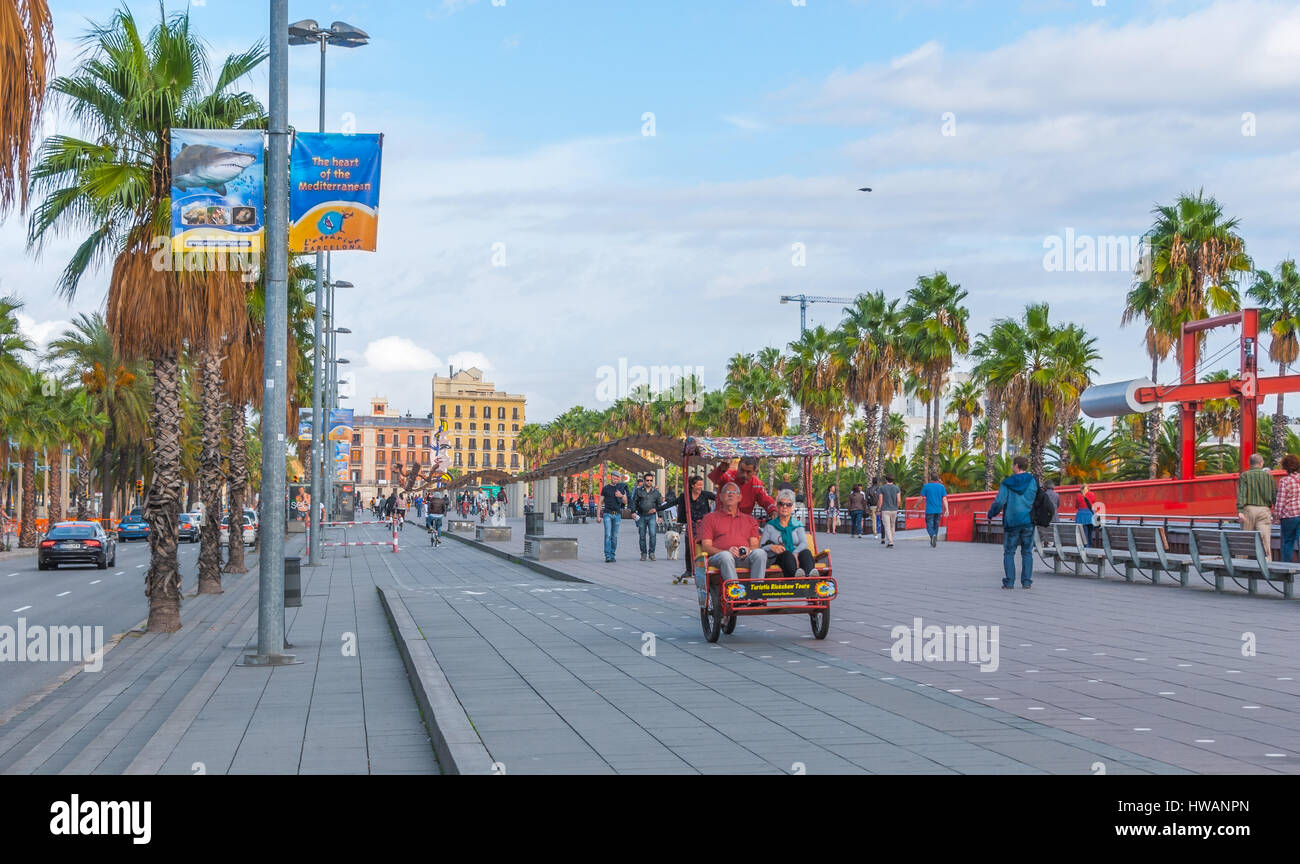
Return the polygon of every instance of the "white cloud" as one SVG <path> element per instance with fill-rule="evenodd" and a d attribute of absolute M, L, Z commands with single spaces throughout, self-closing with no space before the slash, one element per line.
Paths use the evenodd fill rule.
<path fill-rule="evenodd" d="M 60 337 L 64 331 L 71 329 L 71 323 L 64 320 L 57 320 L 39 321 L 27 314 L 20 312 L 14 315 L 22 334 L 28 338 L 33 344 L 34 354 L 39 358 L 43 358 L 46 347 L 50 341 Z"/>
<path fill-rule="evenodd" d="M 409 339 L 401 336 L 388 336 L 368 343 L 364 355 L 368 369 L 380 372 L 431 372 L 443 365 L 438 357 Z"/>

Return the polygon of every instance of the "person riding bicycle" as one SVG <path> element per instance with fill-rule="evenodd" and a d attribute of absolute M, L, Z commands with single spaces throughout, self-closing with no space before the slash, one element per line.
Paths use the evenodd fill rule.
<path fill-rule="evenodd" d="M 440 495 L 432 494 L 427 500 L 428 511 L 426 517 L 426 527 L 432 537 L 434 546 L 441 546 L 441 531 L 444 515 L 447 510 L 447 499 Z"/>

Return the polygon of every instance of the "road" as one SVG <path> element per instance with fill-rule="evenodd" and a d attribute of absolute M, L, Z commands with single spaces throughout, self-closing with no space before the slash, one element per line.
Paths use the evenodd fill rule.
<path fill-rule="evenodd" d="M 37 571 L 35 556 L 0 562 L 0 626 L 16 628 L 20 617 L 25 619 L 27 626 L 102 626 L 105 640 L 141 623 L 148 615 L 148 602 L 144 594 L 144 578 L 149 560 L 149 545 L 145 540 L 118 544 L 116 566 L 105 569 L 65 566 L 53 571 Z M 11 662 L 0 676 L 0 716 L 30 695 L 49 685 L 66 671 L 78 665 L 74 662 Z M 184 592 L 191 593 L 196 589 L 198 544 L 181 543 L 179 553 Z"/>

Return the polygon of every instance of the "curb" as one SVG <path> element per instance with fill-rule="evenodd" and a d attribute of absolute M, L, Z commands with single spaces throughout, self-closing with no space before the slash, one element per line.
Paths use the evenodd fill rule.
<path fill-rule="evenodd" d="M 387 618 L 394 631 L 398 647 L 424 718 L 442 773 L 482 775 L 492 774 L 493 760 L 477 733 L 401 598 L 395 594 L 392 602 L 383 587 L 376 586 Z"/>
<path fill-rule="evenodd" d="M 446 531 L 441 535 L 445 538 L 453 538 L 472 547 L 517 564 L 521 565 L 550 578 L 558 581 L 573 582 L 585 584 L 593 584 L 589 581 L 546 566 L 538 562 L 532 561 L 498 548 L 465 537 L 461 537 L 450 531 Z"/>

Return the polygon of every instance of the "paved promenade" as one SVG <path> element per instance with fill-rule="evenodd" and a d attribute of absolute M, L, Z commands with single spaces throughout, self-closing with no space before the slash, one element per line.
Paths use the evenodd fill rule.
<path fill-rule="evenodd" d="M 288 637 L 301 664 L 274 669 L 238 667 L 239 658 L 256 648 L 257 594 L 257 554 L 250 552 L 248 575 L 223 577 L 224 595 L 187 597 L 182 607 L 183 629 L 174 635 L 129 633 L 107 653 L 101 673 L 81 672 L 0 727 L 0 772 L 91 774 L 241 774 L 438 773 L 438 766 L 376 590 L 376 578 L 389 579 L 378 550 L 352 551 L 349 557 L 332 552 L 323 568 L 303 568 L 303 607 L 287 610 Z M 290 551 L 300 551 L 301 538 L 290 538 Z M 141 595 L 141 616 L 148 612 Z M 356 652 L 343 653 L 349 642 Z"/>
<path fill-rule="evenodd" d="M 1295 639 L 1296 602 L 1038 573 L 1033 590 L 1000 590 L 1001 548 L 957 543 L 930 548 L 922 532 L 902 536 L 893 550 L 871 539 L 822 538 L 833 552 L 840 588 L 827 641 L 813 640 L 805 616 L 742 617 L 735 633 L 713 646 L 702 640 L 693 588 L 669 584 L 681 561 L 640 562 L 634 526 L 623 524 L 617 564 L 603 563 L 599 526 L 546 523 L 547 535 L 579 537 L 580 561 L 547 563 L 592 584 L 548 583 L 524 569 L 457 543 L 423 553 L 437 563 L 420 568 L 419 553 L 399 558 L 407 572 L 401 592 L 494 758 L 516 771 L 789 771 L 796 762 L 811 772 L 1013 772 L 1094 773 L 1163 772 L 1300 773 L 1295 743 L 1300 737 L 1300 640 Z M 999 626 L 1001 660 L 995 672 L 962 662 L 893 662 L 891 629 L 920 617 L 924 625 Z M 643 633 L 655 634 L 656 656 L 642 656 Z M 522 548 L 522 525 L 515 523 L 511 552 Z M 1241 650 L 1253 635 L 1255 657 Z"/>

